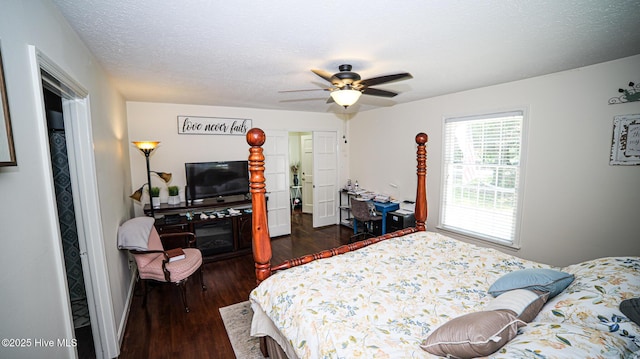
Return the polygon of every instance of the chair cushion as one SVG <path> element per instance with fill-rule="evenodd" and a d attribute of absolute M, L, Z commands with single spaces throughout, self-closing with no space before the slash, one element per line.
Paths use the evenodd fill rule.
<path fill-rule="evenodd" d="M 139 269 L 145 267 L 155 259 L 163 257 L 163 253 L 149 253 L 147 254 L 136 254 L 134 255 L 137 265 Z M 158 250 L 163 251 L 164 249 L 158 233 L 154 226 L 154 228 L 152 228 L 148 238 L 148 250 Z"/>
<path fill-rule="evenodd" d="M 150 250 L 164 250 L 164 248 L 159 235 L 155 227 L 153 227 L 149 235 L 148 244 L 149 251 Z"/>
<path fill-rule="evenodd" d="M 170 273 L 170 282 L 177 282 L 186 278 L 193 274 L 202 264 L 202 256 L 200 250 L 195 248 L 184 248 L 185 258 L 181 260 L 174 261 L 166 264 L 166 268 Z M 165 257 L 161 254 L 147 265 L 142 268 L 139 267 L 139 276 L 143 279 L 151 279 L 159 281 L 166 281 L 162 267 L 162 262 Z"/>

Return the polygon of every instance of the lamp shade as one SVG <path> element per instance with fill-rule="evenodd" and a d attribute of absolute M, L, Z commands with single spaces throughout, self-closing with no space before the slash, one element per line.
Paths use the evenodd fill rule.
<path fill-rule="evenodd" d="M 132 194 L 130 195 L 130 199 L 131 198 L 137 201 L 140 201 L 141 199 L 142 198 L 144 185 L 143 185 Z"/>
<path fill-rule="evenodd" d="M 155 149 L 160 142 L 158 141 L 133 141 L 132 143 L 139 149 L 143 151 L 148 151 L 150 152 Z"/>
<path fill-rule="evenodd" d="M 151 171 L 156 174 L 166 183 L 170 182 L 172 177 L 172 175 L 171 173 L 167 173 L 163 172 Z"/>
<path fill-rule="evenodd" d="M 332 91 L 330 95 L 336 103 L 346 108 L 356 103 L 360 96 L 361 96 L 361 92 L 357 90 L 349 89 L 340 90 Z"/>

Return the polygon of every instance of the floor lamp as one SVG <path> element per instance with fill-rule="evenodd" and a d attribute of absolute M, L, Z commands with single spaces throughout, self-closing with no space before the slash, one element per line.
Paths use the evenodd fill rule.
<path fill-rule="evenodd" d="M 150 209 L 151 217 L 154 217 L 154 208 L 151 197 L 151 184 L 149 156 L 157 146 L 161 142 L 157 141 L 133 141 L 132 143 L 144 154 L 146 159 L 147 177 L 147 183 L 149 194 Z"/>

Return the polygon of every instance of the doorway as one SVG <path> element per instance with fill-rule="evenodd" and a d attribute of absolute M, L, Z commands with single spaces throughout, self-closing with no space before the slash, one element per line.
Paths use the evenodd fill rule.
<path fill-rule="evenodd" d="M 85 359 L 91 359 L 96 358 L 87 296 L 83 272 L 81 256 L 71 182 L 71 176 L 67 146 L 67 138 L 64 125 L 62 97 L 45 88 L 43 92 L 45 106 L 51 163 L 55 193 L 58 221 L 62 242 L 66 275 L 74 328 L 75 337 L 77 344 L 78 358 Z"/>
<path fill-rule="evenodd" d="M 55 273 L 62 281 L 67 281 L 62 227 L 58 222 L 63 213 L 58 213 L 54 174 L 48 131 L 45 103 L 45 89 L 58 96 L 56 109 L 60 110 L 59 103 L 61 102 L 65 141 L 67 149 L 70 183 L 72 190 L 66 200 L 73 203 L 75 222 L 81 266 L 76 268 L 82 271 L 92 338 L 86 339 L 87 344 L 92 341 L 95 351 L 91 357 L 101 358 L 113 358 L 119 356 L 119 344 L 107 267 L 101 218 L 97 182 L 88 91 L 33 45 L 29 45 L 29 55 L 32 72 L 34 96 L 38 105 L 36 109 L 42 121 L 38 129 L 38 140 L 42 143 L 45 154 L 43 171 L 50 177 L 45 186 L 47 199 L 44 204 L 49 208 L 52 238 L 57 241 L 54 260 L 58 266 Z M 62 309 L 67 320 L 60 324 L 66 338 L 78 339 L 75 334 L 71 304 L 72 292 L 65 288 L 62 300 L 67 302 L 68 306 Z M 69 358 L 77 357 L 84 348 L 69 345 Z"/>
<path fill-rule="evenodd" d="M 337 224 L 337 192 L 338 171 L 337 162 L 337 133 L 330 131 L 314 131 L 310 132 L 289 132 L 289 163 L 299 165 L 299 188 L 292 189 L 292 211 L 297 207 L 293 203 L 299 203 L 302 214 L 313 214 L 313 227 L 319 227 L 328 225 Z M 301 200 L 295 197 L 301 195 Z"/>
<path fill-rule="evenodd" d="M 291 171 L 290 177 L 291 189 L 291 207 L 292 213 L 300 212 L 309 214 L 313 214 L 313 141 L 311 132 L 289 132 L 289 159 Z"/>

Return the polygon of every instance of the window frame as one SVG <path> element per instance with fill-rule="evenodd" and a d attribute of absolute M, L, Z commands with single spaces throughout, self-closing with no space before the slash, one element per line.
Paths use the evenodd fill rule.
<path fill-rule="evenodd" d="M 521 247 L 520 235 L 522 223 L 522 217 L 525 189 L 526 165 L 528 142 L 528 132 L 529 112 L 527 107 L 517 107 L 513 108 L 477 113 L 443 116 L 442 123 L 442 140 L 440 202 L 438 224 L 435 228 L 481 241 L 517 249 Z M 447 123 L 452 122 L 469 121 L 476 120 L 489 119 L 503 116 L 507 114 L 517 114 L 521 114 L 522 118 L 520 142 L 520 149 L 519 174 L 516 193 L 517 197 L 515 205 L 513 236 L 511 240 L 507 240 L 486 234 L 476 232 L 462 228 L 452 226 L 444 223 L 446 194 L 447 188 L 448 165 L 447 160 Z"/>

